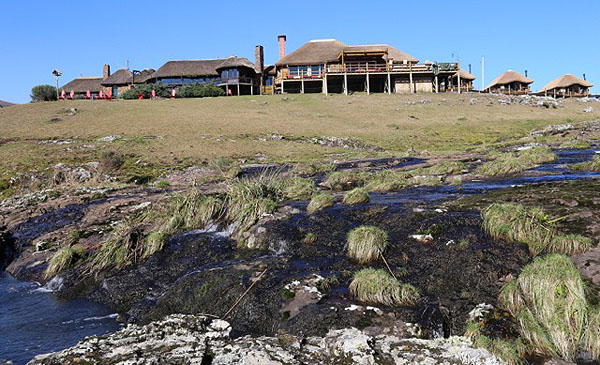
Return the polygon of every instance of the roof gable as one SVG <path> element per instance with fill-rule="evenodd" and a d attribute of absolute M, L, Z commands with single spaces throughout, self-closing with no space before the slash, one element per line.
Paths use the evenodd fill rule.
<path fill-rule="evenodd" d="M 323 64 L 329 62 L 336 61 L 340 53 L 346 45 L 334 39 L 329 39 L 325 40 L 311 40 L 298 49 L 282 58 L 276 63 L 277 66 L 288 65 L 308 65 Z"/>
<path fill-rule="evenodd" d="M 544 88 L 539 91 L 543 92 L 558 88 L 564 88 L 569 87 L 573 85 L 580 85 L 586 87 L 593 87 L 593 84 L 585 80 L 581 79 L 569 74 L 568 74 L 554 80 L 547 84 Z"/>
<path fill-rule="evenodd" d="M 486 90 L 498 85 L 503 85 L 515 82 L 519 82 L 525 84 L 530 84 L 534 82 L 533 80 L 529 78 L 524 76 L 517 72 L 512 70 L 509 70 L 498 77 L 491 82 L 485 89 Z"/>

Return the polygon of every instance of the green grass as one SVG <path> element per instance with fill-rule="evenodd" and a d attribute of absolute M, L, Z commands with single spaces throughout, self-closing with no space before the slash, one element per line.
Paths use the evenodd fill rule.
<path fill-rule="evenodd" d="M 303 243 L 308 244 L 313 244 L 318 240 L 318 236 L 316 234 L 312 233 L 307 233 L 303 239 Z"/>
<path fill-rule="evenodd" d="M 589 331 L 598 331 L 597 324 L 593 320 L 593 313 L 597 312 L 591 306 L 586 298 L 586 290 L 584 282 L 579 272 L 569 257 L 557 254 L 552 254 L 542 258 L 538 257 L 530 264 L 525 267 L 517 279 L 504 287 L 500 294 L 500 302 L 513 316 L 516 320 L 520 334 L 526 345 L 529 352 L 552 357 L 558 357 L 570 361 L 574 360 L 577 350 L 583 346 L 593 349 L 597 354 L 600 349 L 599 344 L 585 334 Z"/>
<path fill-rule="evenodd" d="M 286 198 L 296 200 L 309 200 L 314 195 L 317 190 L 313 179 L 309 178 L 297 177 L 293 177 L 285 180 L 285 189 L 284 193 Z"/>
<path fill-rule="evenodd" d="M 365 263 L 376 260 L 382 255 L 388 244 L 388 236 L 386 232 L 375 226 L 368 226 L 361 226 L 350 231 L 347 236 L 348 251 L 347 253 L 349 257 L 360 263 Z"/>
<path fill-rule="evenodd" d="M 449 161 L 442 161 L 432 166 L 424 168 L 418 170 L 418 173 L 425 175 L 444 175 L 459 174 L 468 169 L 469 167 L 465 162 L 461 161 L 447 160 Z"/>
<path fill-rule="evenodd" d="M 560 148 L 579 149 L 586 149 L 590 148 L 590 143 L 586 140 L 574 139 L 576 140 L 572 140 L 564 142 L 560 145 Z"/>
<path fill-rule="evenodd" d="M 497 338 L 495 339 L 490 338 L 482 334 L 480 324 L 476 322 L 469 322 L 466 329 L 465 336 L 471 339 L 475 347 L 485 348 L 508 365 L 518 365 L 525 364 L 523 357 L 525 348 L 519 338 L 514 342 L 509 341 Z"/>
<path fill-rule="evenodd" d="M 600 155 L 595 155 L 590 161 L 584 162 L 579 163 L 574 165 L 572 168 L 575 170 L 586 171 L 599 172 L 600 170 Z"/>
<path fill-rule="evenodd" d="M 333 206 L 335 202 L 335 198 L 331 194 L 325 193 L 320 193 L 313 196 L 307 207 L 307 214 L 313 214 L 326 208 Z"/>
<path fill-rule="evenodd" d="M 368 178 L 369 174 L 365 172 L 353 171 L 334 171 L 328 175 L 323 184 L 332 190 L 344 191 L 354 189 L 354 188 L 363 186 Z"/>
<path fill-rule="evenodd" d="M 405 172 L 400 172 L 389 170 L 383 170 L 369 175 L 365 183 L 365 189 L 371 192 L 384 192 L 398 190 L 411 185 L 410 174 Z"/>
<path fill-rule="evenodd" d="M 490 154 L 491 160 L 483 163 L 474 171 L 479 174 L 492 176 L 507 175 L 524 171 L 533 168 L 540 164 L 556 161 L 557 157 L 548 147 L 532 147 L 532 148 L 516 152 L 494 153 Z"/>
<path fill-rule="evenodd" d="M 45 277 L 48 278 L 52 277 L 63 271 L 83 262 L 87 256 L 87 250 L 84 245 L 75 244 L 77 245 L 67 246 L 63 247 L 56 252 L 51 259 L 49 264 L 45 272 Z"/>
<path fill-rule="evenodd" d="M 590 239 L 576 234 L 562 234 L 556 230 L 556 219 L 552 219 L 540 207 L 525 207 L 519 204 L 511 203 L 494 203 L 482 210 L 483 228 L 487 234 L 496 239 L 502 239 L 514 242 L 519 242 L 527 244 L 532 255 L 536 256 L 544 252 L 551 253 L 574 254 L 587 251 L 594 242 Z"/>
<path fill-rule="evenodd" d="M 359 271 L 355 274 L 349 288 L 350 294 L 359 300 L 363 302 L 374 304 L 380 304 L 388 306 L 408 306 L 415 305 L 420 299 L 420 295 L 417 289 L 409 284 L 402 284 L 392 277 L 389 273 L 382 269 L 367 268 Z"/>
<path fill-rule="evenodd" d="M 369 195 L 367 191 L 363 188 L 356 188 L 354 189 L 349 191 L 345 193 L 342 203 L 346 205 L 353 205 L 357 204 L 368 203 L 369 201 Z"/>

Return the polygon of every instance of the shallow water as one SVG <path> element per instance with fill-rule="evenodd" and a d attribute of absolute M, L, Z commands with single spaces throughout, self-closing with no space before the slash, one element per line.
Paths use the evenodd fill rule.
<path fill-rule="evenodd" d="M 0 273 L 0 359 L 12 360 L 16 364 L 24 364 L 36 355 L 59 350 L 75 345 L 80 340 L 87 336 L 103 334 L 117 330 L 121 327 L 116 320 L 116 315 L 104 306 L 85 300 L 63 301 L 57 300 L 47 289 L 36 284 L 17 280 L 6 273 Z"/>

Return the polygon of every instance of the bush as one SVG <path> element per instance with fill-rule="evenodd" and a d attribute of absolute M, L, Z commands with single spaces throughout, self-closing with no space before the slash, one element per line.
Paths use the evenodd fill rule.
<path fill-rule="evenodd" d="M 212 83 L 195 83 L 181 86 L 177 89 L 176 97 L 180 98 L 205 97 L 210 97 L 225 96 L 225 91 L 220 87 Z"/>
<path fill-rule="evenodd" d="M 360 263 L 366 263 L 378 259 L 385 249 L 388 243 L 388 237 L 386 232 L 374 226 L 361 226 L 350 231 L 347 236 L 348 250 L 348 256 L 354 259 Z"/>
<path fill-rule="evenodd" d="M 542 258 L 537 258 L 530 264 L 525 267 L 517 279 L 507 284 L 501 291 L 499 301 L 512 315 L 516 320 L 521 336 L 525 340 L 529 352 L 551 357 L 560 357 L 566 360 L 574 360 L 577 351 L 582 348 L 591 352 L 597 357 L 600 351 L 600 344 L 597 340 L 598 324 L 595 320 L 594 315 L 598 310 L 591 306 L 586 297 L 586 288 L 583 280 L 579 272 L 569 257 L 557 254 L 552 254 Z"/>
<path fill-rule="evenodd" d="M 367 191 L 363 188 L 356 188 L 352 190 L 345 193 L 343 200 L 343 204 L 348 205 L 352 205 L 364 203 L 368 203 L 369 201 L 369 195 Z"/>
<path fill-rule="evenodd" d="M 335 198 L 331 194 L 325 193 L 319 193 L 313 197 L 307 207 L 307 214 L 313 214 L 319 211 L 329 207 L 333 206 L 335 202 Z"/>
<path fill-rule="evenodd" d="M 57 100 L 57 91 L 55 87 L 50 85 L 39 85 L 33 87 L 31 93 L 30 97 L 32 102 L 53 101 Z"/>
<path fill-rule="evenodd" d="M 395 279 L 383 269 L 378 269 L 368 268 L 359 271 L 355 274 L 349 288 L 350 293 L 361 301 L 366 303 L 379 304 L 390 306 L 403 306 L 414 305 L 419 301 L 420 297 L 418 290 L 410 284 L 402 284 Z"/>
<path fill-rule="evenodd" d="M 123 99 L 138 99 L 138 93 L 143 94 L 143 98 L 147 99 L 151 98 L 151 94 L 152 90 L 155 90 L 157 97 L 169 98 L 171 94 L 171 90 L 168 86 L 161 84 L 142 84 L 138 85 L 134 85 L 131 89 L 124 92 L 119 95 Z"/>
<path fill-rule="evenodd" d="M 125 161 L 124 156 L 117 152 L 113 151 L 103 151 L 100 157 L 100 170 L 105 174 L 114 172 L 122 167 Z"/>

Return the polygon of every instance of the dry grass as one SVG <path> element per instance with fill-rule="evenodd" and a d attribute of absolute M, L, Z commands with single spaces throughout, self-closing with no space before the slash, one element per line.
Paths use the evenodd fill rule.
<path fill-rule="evenodd" d="M 293 177 L 288 179 L 284 182 L 285 186 L 284 193 L 286 198 L 296 200 L 309 200 L 317 190 L 315 184 L 314 180 L 310 178 L 297 177 Z"/>
<path fill-rule="evenodd" d="M 380 269 L 367 268 L 359 271 L 355 274 L 349 288 L 350 294 L 363 302 L 375 304 L 382 304 L 388 306 L 407 306 L 414 305 L 420 300 L 420 295 L 417 289 L 409 284 L 402 284 L 392 277 L 387 271 Z"/>
<path fill-rule="evenodd" d="M 468 147 L 485 150 L 528 136 L 529 131 L 571 119 L 577 121 L 596 117 L 581 111 L 581 105 L 574 100 L 565 100 L 565 108 L 549 109 L 518 105 L 505 106 L 481 102 L 476 105 L 469 105 L 469 98 L 478 96 L 474 94 L 469 96 L 450 94 L 325 96 L 314 94 L 290 96 L 284 102 L 282 96 L 248 96 L 232 98 L 179 99 L 171 100 L 62 101 L 20 105 L 0 110 L 2 137 L 7 142 L 0 146 L 0 157 L 7 171 L 22 171 L 72 160 L 97 161 L 103 146 L 123 154 L 131 154 L 151 163 L 172 166 L 187 160 L 208 162 L 223 157 L 253 159 L 257 153 L 266 154 L 270 162 L 331 161 L 329 154 L 341 154 L 345 157 L 360 157 L 377 155 L 396 156 L 412 148 L 419 151 L 440 152 L 464 151 Z M 298 142 L 298 138 L 319 136 L 347 137 L 382 147 L 381 152 L 370 152 Z M 76 137 L 72 145 L 37 144 L 38 140 Z M 124 139 L 114 142 L 96 142 L 97 137 L 121 135 Z M 63 115 L 60 110 L 73 107 L 79 109 L 75 116 Z M 271 132 L 286 135 L 285 139 L 270 139 Z M 424 98 L 431 99 L 431 103 L 414 103 Z M 54 122 L 49 121 L 58 114 L 61 120 Z M 90 144 L 97 148 L 85 148 Z"/>
<path fill-rule="evenodd" d="M 350 231 L 347 236 L 348 250 L 348 256 L 360 263 L 366 263 L 372 261 L 377 260 L 384 251 L 388 244 L 388 236 L 386 232 L 375 226 L 368 226 L 361 226 Z"/>
<path fill-rule="evenodd" d="M 356 188 L 352 190 L 345 193 L 342 203 L 346 205 L 351 205 L 367 203 L 369 202 L 369 195 L 367 191 L 363 188 Z"/>
<path fill-rule="evenodd" d="M 520 172 L 533 168 L 540 164 L 556 161 L 557 157 L 548 147 L 534 147 L 518 152 L 514 152 L 494 153 L 489 156 L 493 159 L 484 163 L 476 169 L 476 172 L 480 174 L 493 176 L 514 174 Z"/>
<path fill-rule="evenodd" d="M 583 346 L 593 350 L 597 355 L 600 350 L 599 344 L 593 334 L 598 332 L 597 323 L 593 321 L 594 310 L 586 299 L 585 285 L 578 270 L 567 256 L 554 254 L 541 258 L 536 258 L 533 263 L 526 266 L 516 280 L 506 285 L 501 291 L 500 300 L 504 307 L 509 310 L 516 319 L 521 337 L 525 340 L 529 352 L 552 357 L 560 357 L 566 360 L 573 360 L 578 349 Z"/>

